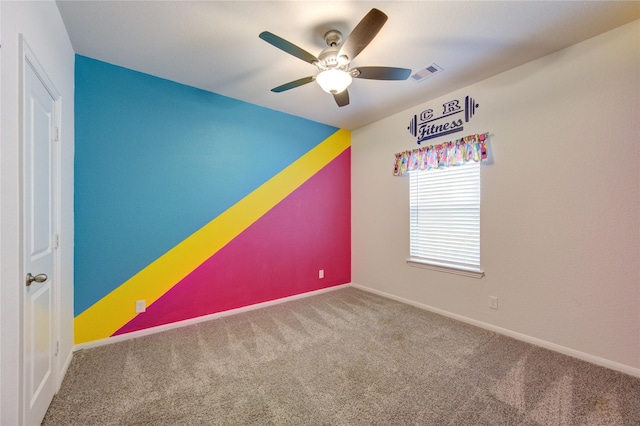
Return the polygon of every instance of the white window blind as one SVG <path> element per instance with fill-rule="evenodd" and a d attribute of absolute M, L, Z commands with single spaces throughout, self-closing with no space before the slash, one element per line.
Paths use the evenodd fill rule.
<path fill-rule="evenodd" d="M 480 162 L 470 162 L 460 166 L 431 170 L 421 170 L 410 172 L 410 261 L 448 268 L 470 271 L 480 272 Z"/>

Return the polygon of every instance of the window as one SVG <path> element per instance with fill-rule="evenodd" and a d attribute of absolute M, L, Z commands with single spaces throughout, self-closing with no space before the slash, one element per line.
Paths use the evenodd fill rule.
<path fill-rule="evenodd" d="M 480 163 L 471 161 L 460 166 L 429 170 L 417 170 L 410 172 L 410 257 L 407 261 L 413 266 L 420 266 L 443 271 L 481 278 L 483 274 L 480 268 Z"/>

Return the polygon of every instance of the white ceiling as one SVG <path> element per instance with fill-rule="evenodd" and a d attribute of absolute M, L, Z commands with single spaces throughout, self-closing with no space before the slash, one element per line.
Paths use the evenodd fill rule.
<path fill-rule="evenodd" d="M 352 130 L 448 93 L 640 18 L 640 1 L 485 1 L 473 2 L 439 1 L 116 1 L 109 0 L 79 1 L 58 0 L 58 5 L 76 53 L 202 89 L 338 127 Z M 325 47 L 323 36 L 328 29 L 338 29 L 346 37 L 368 11 L 374 7 L 388 14 L 388 21 L 372 42 L 353 62 L 353 66 L 388 66 L 408 68 L 415 72 L 435 62 L 445 70 L 423 81 L 380 81 L 356 79 L 349 89 L 351 104 L 339 109 L 331 96 L 312 83 L 281 93 L 273 93 L 269 89 L 296 79 L 317 74 L 315 67 L 278 49 L 258 38 L 260 31 L 269 31 L 316 55 Z"/>

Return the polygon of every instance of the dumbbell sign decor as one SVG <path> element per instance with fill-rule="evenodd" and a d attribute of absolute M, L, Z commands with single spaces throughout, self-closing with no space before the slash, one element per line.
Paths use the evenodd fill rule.
<path fill-rule="evenodd" d="M 419 146 L 423 141 L 450 134 L 463 131 L 465 123 L 469 122 L 479 105 L 472 97 L 466 96 L 463 103 L 461 100 L 454 100 L 444 103 L 441 115 L 436 117 L 433 109 L 428 109 L 423 111 L 418 115 L 414 115 L 409 124 L 408 130 L 417 140 Z"/>

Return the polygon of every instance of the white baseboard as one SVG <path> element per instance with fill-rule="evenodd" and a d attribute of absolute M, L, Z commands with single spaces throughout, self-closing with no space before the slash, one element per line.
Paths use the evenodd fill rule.
<path fill-rule="evenodd" d="M 312 291 L 274 300 L 234 309 L 167 324 L 149 328 L 125 334 L 80 344 L 74 346 L 73 352 L 84 349 L 92 348 L 124 341 L 173 329 L 187 326 L 206 321 L 250 311 L 312 296 L 350 286 L 352 284 L 349 283 Z"/>
<path fill-rule="evenodd" d="M 387 298 L 438 314 L 485 329 L 573 357 L 597 365 L 640 378 L 640 369 L 602 358 L 530 336 L 466 317 L 395 295 L 353 283 L 349 283 L 335 286 L 261 303 L 164 325 L 73 346 L 73 352 L 80 350 L 106 345 L 153 334 L 198 323 L 254 310 L 312 296 L 323 293 L 351 286 Z M 64 365 L 60 380 L 61 381 L 71 361 L 72 353 L 70 353 Z"/>
<path fill-rule="evenodd" d="M 469 318 L 427 305 L 357 284 L 351 283 L 353 287 L 369 292 L 416 307 L 485 329 L 504 335 L 576 358 L 588 362 L 630 375 L 636 377 L 640 377 L 640 368 L 636 368 L 592 355 L 550 342 L 480 321 Z"/>

